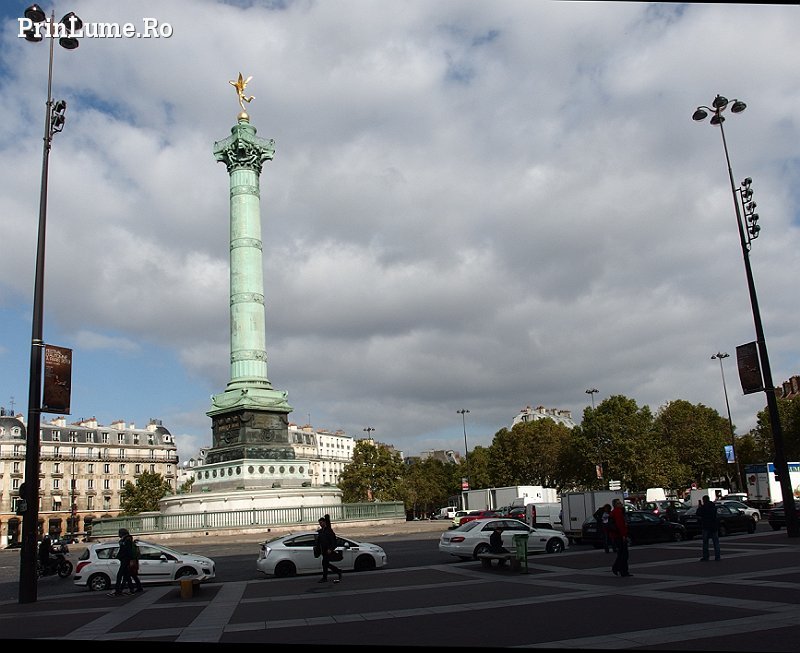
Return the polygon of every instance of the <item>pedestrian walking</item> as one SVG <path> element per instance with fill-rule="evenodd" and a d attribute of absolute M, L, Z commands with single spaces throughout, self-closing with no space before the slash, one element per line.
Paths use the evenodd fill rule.
<path fill-rule="evenodd" d="M 617 554 L 611 569 L 614 575 L 619 575 L 623 577 L 629 577 L 633 575 L 629 572 L 628 559 L 628 548 L 629 544 L 627 523 L 625 519 L 623 504 L 620 499 L 614 499 L 612 503 L 613 507 L 610 514 L 609 521 L 609 533 L 615 546 Z"/>
<path fill-rule="evenodd" d="M 716 561 L 721 560 L 717 516 L 717 505 L 711 501 L 709 495 L 704 495 L 701 503 L 696 512 L 700 520 L 702 532 L 702 556 L 699 561 L 709 561 L 709 538 L 713 542 L 715 557 Z"/>
<path fill-rule="evenodd" d="M 142 591 L 141 583 L 138 578 L 138 569 L 136 576 L 136 584 L 134 587 L 131 571 L 131 563 L 135 555 L 133 538 L 127 529 L 122 528 L 117 532 L 120 538 L 116 558 L 119 562 L 119 567 L 116 579 L 115 590 L 107 595 L 117 597 L 123 594 L 123 587 L 127 585 L 129 594 L 133 594 Z"/>
<path fill-rule="evenodd" d="M 319 530 L 317 536 L 317 542 L 322 560 L 322 578 L 317 582 L 322 583 L 327 582 L 328 570 L 337 574 L 337 578 L 332 582 L 336 583 L 340 582 L 342 578 L 342 570 L 331 563 L 331 559 L 335 556 L 337 544 L 337 538 L 332 528 L 329 515 L 325 514 L 319 521 Z"/>
<path fill-rule="evenodd" d="M 610 504 L 604 504 L 593 515 L 597 524 L 597 529 L 602 538 L 605 553 L 610 553 L 610 547 L 616 552 L 615 542 L 610 538 L 609 529 L 609 521 L 612 508 Z"/>

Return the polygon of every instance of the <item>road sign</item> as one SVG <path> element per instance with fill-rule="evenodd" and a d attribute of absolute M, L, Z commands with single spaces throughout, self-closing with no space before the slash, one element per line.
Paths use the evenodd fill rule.
<path fill-rule="evenodd" d="M 620 490 L 621 488 L 621 481 L 617 480 L 609 480 L 609 485 L 608 483 L 609 490 Z"/>

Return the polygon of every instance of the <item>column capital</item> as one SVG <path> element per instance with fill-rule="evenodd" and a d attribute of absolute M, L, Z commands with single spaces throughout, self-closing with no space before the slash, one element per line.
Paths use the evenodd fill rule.
<path fill-rule="evenodd" d="M 256 136 L 256 129 L 245 118 L 240 118 L 239 123 L 231 128 L 231 135 L 222 141 L 215 142 L 213 152 L 216 160 L 225 164 L 229 173 L 236 170 L 245 169 L 253 170 L 260 176 L 262 169 L 263 161 L 272 160 L 274 155 L 274 140 L 261 138 Z"/>

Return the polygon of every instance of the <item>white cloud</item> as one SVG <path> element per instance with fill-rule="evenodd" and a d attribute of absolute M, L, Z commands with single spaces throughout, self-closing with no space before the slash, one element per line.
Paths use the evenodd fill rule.
<path fill-rule="evenodd" d="M 177 438 L 184 459 L 210 443 L 209 394 L 223 390 L 228 378 L 228 179 L 212 154 L 213 143 L 226 137 L 240 110 L 228 80 L 251 74 L 249 112 L 261 138 L 275 138 L 276 158 L 264 165 L 261 188 L 269 375 L 274 386 L 288 391 L 295 421 L 361 436 L 364 426 L 411 454 L 430 447 L 464 448 L 459 408 L 468 408 L 469 445 L 485 444 L 527 404 L 572 410 L 579 422 L 589 386 L 599 388 L 595 401 L 620 393 L 655 408 L 679 397 L 725 410 L 716 351 L 731 353 L 726 371 L 734 421 L 741 432 L 753 425 L 764 395 L 741 396 L 733 360 L 736 346 L 755 338 L 722 145 L 716 128 L 692 123 L 691 112 L 720 93 L 747 101 L 748 111 L 725 122 L 735 179 L 752 176 L 763 229 L 751 257 L 776 385 L 800 370 L 795 330 L 799 317 L 789 281 L 800 259 L 795 113 L 800 87 L 795 81 L 793 6 L 452 1 L 229 3 L 202 1 L 115 3 L 76 0 L 70 7 L 85 20 L 133 21 L 150 15 L 173 26 L 171 39 L 86 40 L 73 53 L 56 48 L 53 93 L 68 100 L 67 125 L 55 138 L 50 160 L 45 318 L 47 340 L 74 348 L 75 409 L 105 420 L 160 418 Z M 0 156 L 9 163 L 0 184 L 0 215 L 5 268 L 0 277 L 2 392 L 21 404 L 27 377 L 47 48 L 16 38 L 10 14 L 2 37 L 6 64 L 0 76 Z"/>

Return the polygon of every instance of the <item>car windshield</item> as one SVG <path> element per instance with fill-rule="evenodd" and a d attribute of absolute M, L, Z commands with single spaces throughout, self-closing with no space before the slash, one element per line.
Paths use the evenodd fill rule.
<path fill-rule="evenodd" d="M 452 530 L 451 532 L 456 531 L 463 532 L 467 532 L 479 526 L 479 520 L 473 520 L 468 522 L 467 522 Z"/>

